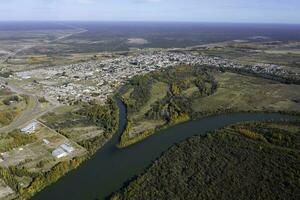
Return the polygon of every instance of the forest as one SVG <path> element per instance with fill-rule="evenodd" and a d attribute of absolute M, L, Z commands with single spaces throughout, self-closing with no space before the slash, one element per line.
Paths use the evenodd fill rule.
<path fill-rule="evenodd" d="M 216 131 L 205 136 L 195 136 L 174 146 L 166 152 L 145 171 L 145 173 L 139 176 L 118 192 L 111 196 L 111 200 L 160 199 L 250 199 L 299 199 L 300 185 L 299 181 L 300 177 L 300 121 L 299 120 L 283 121 L 277 122 L 273 121 L 259 122 L 250 122 L 232 125 Z"/>

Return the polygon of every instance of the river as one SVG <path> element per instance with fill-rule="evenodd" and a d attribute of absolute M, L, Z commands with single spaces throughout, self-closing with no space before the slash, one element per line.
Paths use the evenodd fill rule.
<path fill-rule="evenodd" d="M 126 124 L 126 109 L 122 102 L 118 101 L 120 112 L 120 121 L 118 134 L 115 134 L 112 139 L 89 160 L 81 165 L 78 169 L 72 171 L 55 183 L 45 189 L 36 195 L 32 200 L 96 200 L 104 199 L 112 193 L 122 187 L 128 181 L 144 171 L 156 159 L 165 151 L 173 145 L 185 139 L 195 135 L 203 135 L 209 131 L 213 131 L 217 129 L 234 123 L 252 120 L 268 120 L 273 119 L 290 118 L 290 116 L 273 113 L 247 113 L 227 114 L 209 117 L 180 124 L 162 131 L 136 144 L 123 149 L 116 148 L 120 136 L 123 131 Z"/>

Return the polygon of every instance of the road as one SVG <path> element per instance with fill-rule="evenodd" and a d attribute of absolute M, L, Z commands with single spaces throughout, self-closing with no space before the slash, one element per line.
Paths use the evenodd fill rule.
<path fill-rule="evenodd" d="M 28 96 L 29 98 L 28 104 L 25 110 L 20 113 L 13 121 L 12 123 L 11 123 L 7 126 L 0 128 L 0 133 L 9 132 L 13 131 L 15 129 L 25 126 L 32 121 L 37 119 L 43 115 L 51 111 L 59 106 L 60 105 L 56 102 L 50 101 L 51 105 L 47 108 L 42 108 L 37 96 L 21 88 L 10 83 L 7 79 L 0 77 L 0 83 L 5 84 L 3 83 L 8 83 L 9 84 L 5 86 L 8 88 L 13 92 L 22 95 L 22 94 Z M 0 65 L 7 61 L 10 57 L 12 57 L 25 50 L 41 45 L 49 44 L 53 42 L 56 42 L 60 40 L 65 39 L 71 36 L 82 33 L 88 31 L 85 29 L 74 27 L 69 27 L 78 30 L 78 31 L 61 36 L 53 40 L 35 44 L 36 45 L 28 45 L 8 54 L 4 59 L 0 61 Z"/>
<path fill-rule="evenodd" d="M 10 58 L 15 56 L 23 51 L 39 46 L 48 44 L 59 41 L 63 39 L 65 39 L 74 35 L 80 34 L 88 31 L 88 30 L 81 28 L 74 27 L 72 26 L 68 26 L 73 29 L 78 31 L 75 32 L 66 34 L 56 38 L 57 39 L 49 40 L 51 41 L 37 42 L 36 44 L 28 45 L 16 50 L 16 51 L 9 52 L 1 61 L 0 59 L 0 64 L 2 64 L 9 60 Z"/>
<path fill-rule="evenodd" d="M 38 96 L 28 92 L 23 89 L 12 84 L 8 82 L 8 85 L 5 86 L 10 89 L 13 92 L 21 95 L 25 95 L 28 96 L 28 104 L 25 110 L 20 113 L 10 124 L 4 127 L 0 128 L 0 133 L 3 133 L 10 132 L 18 128 L 25 126 L 32 121 L 37 119 L 43 115 L 51 111 L 59 106 L 56 102 L 50 102 L 51 104 L 52 105 L 46 108 L 42 108 L 40 102 L 39 104 Z M 0 83 L 4 83 L 8 81 L 4 78 L 0 77 Z"/>

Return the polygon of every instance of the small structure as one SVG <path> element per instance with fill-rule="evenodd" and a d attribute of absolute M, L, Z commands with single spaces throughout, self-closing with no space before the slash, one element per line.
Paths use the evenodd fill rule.
<path fill-rule="evenodd" d="M 47 139 L 43 139 L 44 144 L 48 145 L 50 143 Z"/>
<path fill-rule="evenodd" d="M 61 147 L 59 148 L 61 148 L 68 153 L 70 153 L 74 151 L 74 148 L 69 144 L 63 144 L 59 146 Z"/>
<path fill-rule="evenodd" d="M 61 148 L 59 147 L 52 152 L 52 156 L 56 157 L 57 158 L 61 158 L 68 155 L 67 152 L 66 152 Z"/>
<path fill-rule="evenodd" d="M 26 134 L 29 134 L 34 133 L 36 129 L 38 124 L 37 121 L 35 121 L 29 124 L 25 127 L 21 129 L 21 133 L 22 132 Z"/>
<path fill-rule="evenodd" d="M 61 144 L 60 146 L 55 149 L 52 153 L 53 156 L 57 158 L 61 158 L 64 157 L 68 155 L 75 150 L 74 147 L 73 147 L 69 144 Z"/>

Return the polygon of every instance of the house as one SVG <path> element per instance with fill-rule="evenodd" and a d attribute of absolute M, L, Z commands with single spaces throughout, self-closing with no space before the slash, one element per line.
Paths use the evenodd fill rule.
<path fill-rule="evenodd" d="M 69 144 L 61 144 L 60 146 L 55 149 L 52 153 L 53 156 L 57 158 L 61 158 L 64 157 L 68 155 L 75 150 L 74 147 L 73 147 Z"/>
<path fill-rule="evenodd" d="M 21 129 L 21 133 L 22 132 L 26 134 L 29 134 L 34 133 L 36 129 L 38 124 L 37 121 L 35 121 L 29 124 L 25 127 Z"/>
<path fill-rule="evenodd" d="M 61 147 L 65 152 L 70 153 L 74 151 L 74 149 L 71 145 L 67 144 L 64 144 L 60 145 L 60 149 Z"/>
<path fill-rule="evenodd" d="M 52 156 L 57 157 L 55 158 L 60 158 L 64 157 L 68 155 L 68 153 L 63 150 L 63 149 L 59 147 L 52 152 Z"/>

